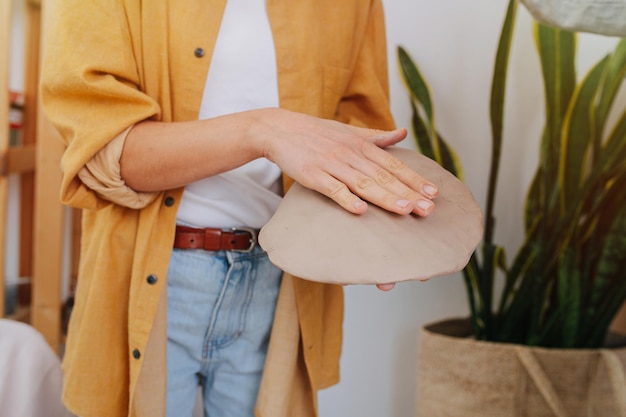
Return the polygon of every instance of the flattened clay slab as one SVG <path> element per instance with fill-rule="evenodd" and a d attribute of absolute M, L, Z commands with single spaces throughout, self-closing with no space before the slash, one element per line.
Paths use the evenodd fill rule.
<path fill-rule="evenodd" d="M 392 146 L 388 151 L 439 187 L 439 196 L 435 199 L 436 208 L 430 216 L 423 218 L 414 215 L 402 216 L 388 212 L 371 204 L 364 215 L 355 215 L 346 211 L 329 198 L 295 183 L 287 193 L 275 214 L 261 230 L 259 242 L 273 263 L 288 273 L 312 281 L 340 284 L 376 284 L 426 279 L 462 270 L 483 236 L 482 212 L 468 188 L 459 180 L 434 161 L 414 151 Z"/>

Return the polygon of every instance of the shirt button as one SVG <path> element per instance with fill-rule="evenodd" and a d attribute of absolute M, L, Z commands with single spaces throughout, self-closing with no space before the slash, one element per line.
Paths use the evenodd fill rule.
<path fill-rule="evenodd" d="M 139 350 L 138 349 L 134 349 L 132 353 L 132 354 L 135 359 L 139 359 L 141 355 Z"/>
<path fill-rule="evenodd" d="M 171 207 L 173 206 L 175 202 L 174 198 L 170 196 L 165 198 L 164 203 L 167 207 Z"/>
<path fill-rule="evenodd" d="M 152 285 L 156 284 L 157 280 L 157 278 L 156 276 L 151 274 L 151 275 L 148 276 L 146 280 L 148 284 Z"/>
<path fill-rule="evenodd" d="M 200 58 L 204 56 L 205 54 L 205 52 L 203 48 L 202 48 L 199 47 L 194 50 L 194 55 L 198 58 Z"/>

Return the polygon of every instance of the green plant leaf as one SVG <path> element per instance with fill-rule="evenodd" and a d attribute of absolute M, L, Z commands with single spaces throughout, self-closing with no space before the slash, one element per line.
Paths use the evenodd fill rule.
<path fill-rule="evenodd" d="M 526 233 L 528 235 L 530 230 L 536 222 L 540 218 L 544 212 L 545 200 L 544 202 L 545 192 L 544 188 L 545 186 L 544 173 L 541 166 L 539 166 L 536 171 L 532 181 L 527 192 L 524 209 L 524 221 Z"/>
<path fill-rule="evenodd" d="M 592 325 L 587 328 L 588 332 L 582 339 L 582 344 L 577 347 L 588 348 L 597 348 L 602 347 L 610 326 L 615 316 L 626 300 L 626 286 L 622 285 L 615 288 L 612 294 L 601 307 L 601 311 L 591 320 Z"/>
<path fill-rule="evenodd" d="M 601 146 L 604 131 L 610 110 L 626 73 L 626 39 L 622 39 L 618 44 L 614 51 L 610 56 L 602 86 L 597 108 L 595 122 L 596 120 L 594 139 L 594 160 L 598 159 L 597 151 Z"/>
<path fill-rule="evenodd" d="M 520 250 L 508 274 L 509 279 L 507 290 L 503 295 L 501 302 L 502 306 L 499 311 L 498 316 L 499 327 L 491 340 L 524 343 L 526 337 L 526 333 L 519 324 L 527 322 L 528 313 L 531 309 L 532 299 L 533 282 L 527 279 L 523 280 L 519 278 L 531 275 L 530 271 L 533 271 L 540 248 L 527 242 Z"/>
<path fill-rule="evenodd" d="M 442 135 L 437 134 L 438 147 L 440 151 L 440 161 L 438 161 L 443 167 L 454 175 L 462 181 L 463 181 L 463 170 L 457 155 L 453 148 L 447 144 L 447 142 L 440 136 Z"/>
<path fill-rule="evenodd" d="M 548 131 L 548 141 L 560 137 L 561 124 L 576 86 L 575 56 L 576 48 L 576 34 L 539 23 L 535 22 L 535 39 L 540 59 L 544 83 L 546 120 L 546 127 Z"/>
<path fill-rule="evenodd" d="M 534 261 L 533 248 L 532 242 L 537 239 L 540 229 L 541 222 L 539 218 L 535 218 L 534 224 L 528 228 L 526 240 L 518 252 L 507 274 L 507 279 L 501 294 L 500 303 L 498 310 L 502 315 L 508 310 L 514 301 L 515 293 L 517 287 L 520 280 L 530 268 L 529 262 Z"/>
<path fill-rule="evenodd" d="M 493 310 L 494 288 L 498 271 L 506 264 L 506 258 L 504 248 L 500 246 L 485 243 L 482 248 L 482 257 L 483 267 L 477 281 L 477 291 L 482 302 L 481 316 L 485 327 L 485 338 L 488 340 L 492 339 L 494 314 Z"/>
<path fill-rule="evenodd" d="M 608 59 L 608 55 L 596 64 L 587 74 L 574 93 L 563 122 L 563 129 L 561 141 L 561 154 L 559 176 L 559 182 L 561 193 L 561 213 L 565 212 L 573 203 L 582 186 L 585 175 L 587 156 L 590 151 L 595 127 L 595 102 L 602 77 Z"/>
<path fill-rule="evenodd" d="M 557 307 L 559 311 L 553 314 L 562 319 L 561 334 L 562 338 L 556 343 L 563 348 L 569 348 L 577 346 L 579 337 L 581 298 L 581 290 L 580 285 L 581 277 L 580 271 L 577 267 L 576 262 L 576 256 L 572 248 L 567 248 L 563 253 L 559 260 L 558 275 L 558 300 Z"/>
<path fill-rule="evenodd" d="M 463 276 L 467 293 L 474 336 L 478 340 L 484 340 L 484 324 L 480 320 L 481 314 L 480 312 L 483 306 L 479 298 L 479 294 L 475 293 L 478 286 L 478 278 L 482 273 L 479 263 L 476 257 L 476 252 L 474 252 L 470 258 L 469 262 L 463 270 Z"/>
<path fill-rule="evenodd" d="M 554 225 L 552 220 L 556 218 L 551 212 L 557 208 L 558 198 L 558 173 L 560 164 L 561 136 L 562 123 L 576 85 L 575 57 L 576 47 L 576 38 L 575 33 L 562 30 L 535 22 L 535 38 L 541 64 L 544 84 L 546 122 L 540 150 L 540 167 L 544 183 L 543 190 L 544 194 L 542 198 L 543 202 L 544 218 L 546 222 L 544 226 L 549 233 Z"/>
<path fill-rule="evenodd" d="M 584 249 L 593 256 L 597 255 L 597 265 L 593 274 L 596 280 L 601 281 L 609 277 L 616 277 L 626 274 L 626 170 L 622 170 L 619 177 L 609 182 L 610 186 L 606 188 L 598 199 L 595 210 L 588 215 L 595 221 L 589 221 L 591 236 L 598 239 Z"/>
<path fill-rule="evenodd" d="M 492 136 L 492 143 L 491 162 L 488 183 L 487 198 L 485 214 L 485 226 L 484 241 L 488 244 L 492 244 L 495 221 L 493 214 L 495 202 L 495 195 L 501 157 L 503 128 L 503 119 L 507 76 L 510 53 L 516 19 L 518 4 L 518 0 L 510 0 L 507 9 L 500 36 L 494 64 L 494 70 L 492 78 L 490 102 L 490 117 Z"/>
<path fill-rule="evenodd" d="M 426 125 L 420 114 L 414 99 L 411 100 L 412 116 L 412 124 L 416 146 L 420 152 L 431 159 L 436 160 L 436 156 L 433 149 L 430 134 Z"/>
<path fill-rule="evenodd" d="M 584 248 L 593 258 L 597 259 L 595 267 L 591 274 L 593 278 L 589 314 L 586 331 L 587 335 L 586 347 L 598 347 L 603 342 L 603 338 L 613 318 L 626 298 L 626 283 L 624 279 L 624 271 L 626 271 L 626 211 L 626 173 L 623 169 L 620 176 L 616 179 L 600 204 L 603 208 L 597 214 L 598 220 L 595 224 L 595 233 L 592 237 L 602 236 L 602 239 L 594 239 Z"/>
<path fill-rule="evenodd" d="M 418 68 L 406 51 L 399 46 L 398 53 L 403 75 L 407 85 L 411 90 L 412 125 L 417 148 L 426 156 L 434 160 L 447 170 L 462 180 L 463 179 L 462 168 L 459 160 L 455 152 L 446 142 L 435 128 L 433 119 L 434 115 L 428 85 L 422 77 Z M 427 120 L 422 119 L 419 109 L 421 106 L 424 110 Z"/>
<path fill-rule="evenodd" d="M 408 87 L 409 91 L 418 102 L 420 102 L 424 109 L 428 120 L 430 121 L 434 120 L 433 107 L 428 86 L 417 66 L 408 53 L 403 47 L 397 47 L 399 62 L 403 77 Z"/>
<path fill-rule="evenodd" d="M 440 160 L 440 158 L 436 136 L 434 113 L 430 92 L 427 84 L 417 66 L 403 47 L 397 47 L 399 64 L 403 78 L 413 98 L 423 109 L 425 113 L 427 122 L 426 127 L 433 149 L 434 160 Z"/>
<path fill-rule="evenodd" d="M 617 124 L 607 143 L 603 152 L 604 157 L 600 162 L 600 166 L 604 167 L 603 171 L 608 172 L 615 169 L 624 170 L 624 162 L 626 159 L 626 113 L 624 113 Z"/>
<path fill-rule="evenodd" d="M 603 80 L 601 93 L 596 110 L 596 128 L 594 133 L 592 154 L 593 158 L 592 170 L 587 181 L 587 188 L 602 189 L 607 180 L 624 172 L 626 167 L 623 161 L 626 157 L 626 111 L 622 111 L 621 115 L 609 135 L 605 145 L 603 142 L 603 134 L 608 128 L 606 124 L 609 113 L 613 106 L 615 98 L 623 83 L 623 79 L 626 72 L 626 40 L 622 39 L 612 53 L 606 66 L 605 75 Z M 594 201 L 587 199 L 587 204 Z"/>
<path fill-rule="evenodd" d="M 624 111 L 615 125 L 602 149 L 601 153 L 596 164 L 598 168 L 594 167 L 594 171 L 601 172 L 604 174 L 616 170 L 621 171 L 625 170 L 624 163 L 626 159 L 626 111 Z"/>

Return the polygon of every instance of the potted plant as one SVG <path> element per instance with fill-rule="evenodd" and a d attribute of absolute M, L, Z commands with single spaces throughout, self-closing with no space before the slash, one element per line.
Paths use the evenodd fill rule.
<path fill-rule="evenodd" d="M 621 40 L 612 52 L 596 63 L 582 79 L 577 80 L 575 63 L 577 34 L 535 22 L 535 39 L 541 63 L 545 95 L 545 126 L 542 134 L 538 168 L 528 191 L 524 211 L 525 239 L 509 265 L 503 247 L 494 242 L 494 207 L 502 141 L 507 69 L 518 5 L 517 0 L 510 0 L 503 25 L 495 60 L 490 101 L 492 148 L 485 215 L 485 227 L 483 241 L 463 271 L 470 309 L 470 319 L 445 321 L 424 327 L 421 335 L 418 377 L 418 415 L 423 416 L 555 416 L 626 415 L 626 350 L 606 349 L 609 326 L 626 298 L 626 108 L 613 106 L 626 72 L 626 40 Z M 413 112 L 412 122 L 416 145 L 420 151 L 460 177 L 462 170 L 453 149 L 447 144 L 435 127 L 430 91 L 418 68 L 404 49 L 398 47 L 399 62 L 410 95 Z M 495 294 L 496 280 L 503 281 L 500 294 Z M 475 347 L 483 349 L 475 354 L 468 351 Z M 618 116 L 610 124 L 609 112 Z"/>

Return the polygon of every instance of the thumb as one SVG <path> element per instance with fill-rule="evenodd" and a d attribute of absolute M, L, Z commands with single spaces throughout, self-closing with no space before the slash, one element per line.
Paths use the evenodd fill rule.
<path fill-rule="evenodd" d="M 404 128 L 399 128 L 394 130 L 389 131 L 377 130 L 373 130 L 373 134 L 370 138 L 371 142 L 379 147 L 385 147 L 393 145 L 401 141 L 406 138 L 407 134 L 407 130 Z"/>

